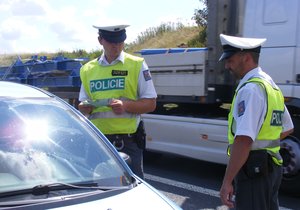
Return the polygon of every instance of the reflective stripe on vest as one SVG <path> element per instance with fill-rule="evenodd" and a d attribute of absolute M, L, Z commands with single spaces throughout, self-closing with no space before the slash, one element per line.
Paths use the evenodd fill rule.
<path fill-rule="evenodd" d="M 279 147 L 280 145 L 280 140 L 257 140 L 253 142 L 252 145 L 251 149 L 254 150 L 262 149 L 266 148 L 270 148 Z"/>
<path fill-rule="evenodd" d="M 256 150 L 268 148 L 276 147 L 280 146 L 280 140 L 271 140 L 273 141 L 267 140 L 257 140 L 252 143 L 251 150 Z M 231 148 L 232 146 L 232 144 L 228 146 Z"/>
<path fill-rule="evenodd" d="M 280 153 L 276 152 L 271 151 L 273 150 L 269 150 L 266 148 L 272 148 L 280 147 L 280 140 L 271 140 L 273 141 L 267 140 L 255 140 L 257 141 L 253 142 L 251 149 L 252 150 L 267 149 L 267 151 L 271 156 L 273 161 L 278 165 L 282 165 L 283 161 L 282 157 L 281 157 Z M 230 155 L 230 152 L 232 145 L 233 144 L 229 145 L 227 153 Z"/>
<path fill-rule="evenodd" d="M 128 113 L 126 112 L 122 114 L 118 114 L 118 115 L 111 111 L 106 111 L 108 112 L 98 112 L 92 113 L 89 117 L 90 120 L 92 120 L 100 118 L 137 118 L 137 115 L 132 113 Z"/>
<path fill-rule="evenodd" d="M 282 130 L 281 114 L 283 113 L 284 109 L 284 100 L 281 92 L 279 89 L 275 89 L 266 81 L 260 78 L 252 78 L 244 83 L 236 92 L 234 96 L 230 112 L 228 116 L 229 125 L 228 128 L 228 135 L 229 145 L 233 144 L 235 134 L 233 128 L 234 121 L 233 114 L 232 115 L 236 96 L 239 90 L 245 85 L 250 82 L 254 82 L 260 85 L 265 91 L 267 98 L 266 97 L 267 103 L 267 109 L 264 121 L 256 138 L 257 138 L 253 144 L 251 150 L 263 149 L 267 150 L 269 154 L 271 154 L 273 159 L 276 164 L 281 165 L 282 163 L 282 159 L 279 153 L 280 147 L 280 134 Z M 279 119 L 274 118 L 274 112 L 276 116 L 279 112 Z M 230 150 L 228 150 L 228 154 L 230 155 Z"/>

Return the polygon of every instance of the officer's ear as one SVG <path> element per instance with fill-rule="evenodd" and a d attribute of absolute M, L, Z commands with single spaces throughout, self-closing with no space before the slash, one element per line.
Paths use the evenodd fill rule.
<path fill-rule="evenodd" d="M 102 44 L 103 37 L 99 34 L 98 39 L 99 43 Z"/>
<path fill-rule="evenodd" d="M 251 59 L 252 58 L 250 53 L 245 51 L 246 52 L 239 52 L 240 59 L 244 62 L 248 62 L 250 58 Z"/>

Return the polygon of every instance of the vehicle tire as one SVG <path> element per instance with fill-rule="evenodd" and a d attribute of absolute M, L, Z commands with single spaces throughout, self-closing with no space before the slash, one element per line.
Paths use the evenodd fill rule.
<path fill-rule="evenodd" d="M 289 194 L 296 195 L 300 196 L 300 140 L 294 137 L 289 137 L 281 141 L 281 148 L 280 153 L 283 158 L 283 176 L 281 186 L 281 191 L 282 191 Z"/>

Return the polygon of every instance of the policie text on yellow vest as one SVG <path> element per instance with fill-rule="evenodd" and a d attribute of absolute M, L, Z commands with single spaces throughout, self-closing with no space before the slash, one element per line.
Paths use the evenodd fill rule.
<path fill-rule="evenodd" d="M 111 78 L 98 80 L 94 80 L 90 81 L 90 86 L 91 92 L 103 91 L 107 90 L 118 89 L 124 89 L 125 87 L 125 78 L 123 77 L 120 77 L 116 78 Z"/>

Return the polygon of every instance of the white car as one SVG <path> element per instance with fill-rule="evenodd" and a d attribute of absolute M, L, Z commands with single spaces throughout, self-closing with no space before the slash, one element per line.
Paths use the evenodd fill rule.
<path fill-rule="evenodd" d="M 0 81 L 0 209 L 91 209 L 116 210 L 121 209 L 140 210 L 151 209 L 164 210 L 181 208 L 147 183 L 134 175 L 122 157 L 100 131 L 76 109 L 63 100 L 41 89 L 34 87 L 11 82 Z"/>

